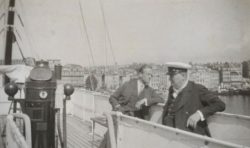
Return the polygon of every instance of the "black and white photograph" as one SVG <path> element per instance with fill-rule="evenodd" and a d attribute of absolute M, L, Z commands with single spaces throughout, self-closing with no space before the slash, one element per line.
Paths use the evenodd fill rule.
<path fill-rule="evenodd" d="M 250 148 L 250 0 L 0 0 L 0 148 Z"/>

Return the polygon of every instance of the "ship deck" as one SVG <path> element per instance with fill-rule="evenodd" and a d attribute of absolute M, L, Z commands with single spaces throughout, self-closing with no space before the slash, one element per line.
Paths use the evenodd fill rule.
<path fill-rule="evenodd" d="M 94 142 L 93 139 L 93 134 L 92 127 L 92 123 L 88 121 L 84 121 L 78 118 L 71 115 L 67 115 L 67 147 L 70 148 L 97 148 L 102 140 L 103 134 L 105 131 L 107 129 L 101 126 L 96 126 L 96 128 L 94 134 Z M 4 145 L 3 141 L 4 137 L 2 137 L 2 132 L 3 130 L 6 117 L 1 115 L 0 118 L 0 132 L 1 130 L 0 147 L 3 148 L 4 148 Z M 59 146 L 60 148 L 60 143 Z"/>
<path fill-rule="evenodd" d="M 5 121 L 6 116 L 0 115 L 0 137 L 1 135 L 0 140 L 0 147 L 3 148 L 4 148 L 3 141 L 3 135 L 2 135 Z"/>
<path fill-rule="evenodd" d="M 97 117 L 111 110 L 111 107 L 107 96 L 94 92 L 90 92 L 80 89 L 76 89 L 70 100 L 67 103 L 67 143 L 68 148 L 83 148 L 98 147 L 102 139 L 103 135 L 107 129 L 97 123 L 95 127 L 94 142 L 93 139 L 91 118 Z M 155 125 L 159 123 L 162 111 L 162 105 L 157 105 L 152 108 L 150 123 L 146 123 L 146 121 L 140 121 L 133 118 L 126 117 L 123 123 L 120 122 L 119 126 L 125 131 L 131 131 L 129 132 L 121 132 L 119 136 L 124 140 L 118 140 L 124 142 L 119 146 L 128 147 L 132 147 L 136 148 L 141 147 L 146 147 L 151 148 L 153 143 L 159 143 L 159 138 L 162 139 L 160 142 L 163 148 L 167 145 L 174 147 L 179 144 L 183 144 L 182 147 L 185 147 L 185 140 L 181 141 L 178 139 L 185 138 L 190 139 L 190 133 L 183 137 L 184 132 L 172 129 L 168 129 L 161 125 Z M 250 117 L 246 116 L 228 114 L 224 113 L 218 113 L 209 119 L 209 127 L 213 136 L 217 140 L 224 140 L 220 143 L 211 141 L 211 143 L 217 143 L 216 147 L 223 146 L 225 141 L 246 146 L 250 146 L 249 140 L 250 130 Z M 2 131 L 6 116 L 1 115 L 8 113 L 10 102 L 5 100 L 0 103 L 0 131 L 2 134 Z M 62 109 L 63 90 L 60 86 L 56 93 L 57 94 L 55 107 Z M 188 144 L 194 145 L 205 140 L 203 137 L 191 136 L 194 140 Z M 2 137 L 0 137 L 0 148 L 5 148 L 3 145 Z M 135 145 L 134 141 L 140 134 L 140 137 Z M 151 135 L 154 130 L 155 136 Z M 232 147 L 231 144 L 226 144 L 230 147 Z M 175 143 L 172 139 L 176 139 Z M 175 134 L 177 133 L 183 133 L 181 134 Z M 126 140 L 132 140 L 130 141 L 125 141 Z"/>
<path fill-rule="evenodd" d="M 91 148 L 92 146 L 95 148 L 97 148 L 99 145 L 102 139 L 103 135 L 101 134 L 105 129 L 100 126 L 96 126 L 95 132 L 93 134 L 92 127 L 92 123 L 87 121 L 84 121 L 73 116 L 69 115 L 67 117 L 67 129 L 68 135 L 67 140 L 68 144 L 68 148 Z M 93 135 L 94 137 L 94 142 L 93 139 Z"/>

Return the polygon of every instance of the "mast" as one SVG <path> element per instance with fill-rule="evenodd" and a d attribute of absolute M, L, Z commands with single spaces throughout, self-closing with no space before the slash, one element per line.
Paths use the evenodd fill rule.
<path fill-rule="evenodd" d="M 6 39 L 5 50 L 5 55 L 4 64 L 7 65 L 11 65 L 12 61 L 11 63 L 12 57 L 12 44 L 14 40 L 14 35 L 13 31 L 14 19 L 15 12 L 14 10 L 15 4 L 15 0 L 9 0 L 9 6 L 8 10 L 7 25 Z"/>
<path fill-rule="evenodd" d="M 15 37 L 13 31 L 14 19 L 15 13 L 14 9 L 15 5 L 15 0 L 9 0 L 8 14 L 7 21 L 7 29 L 6 34 L 5 51 L 4 64 L 7 65 L 11 65 L 12 63 L 12 44 L 15 39 Z M 5 79 L 5 84 L 9 82 L 9 80 L 6 76 Z"/>

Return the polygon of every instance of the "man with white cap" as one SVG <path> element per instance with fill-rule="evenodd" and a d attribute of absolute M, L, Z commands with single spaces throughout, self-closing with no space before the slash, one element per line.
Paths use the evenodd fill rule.
<path fill-rule="evenodd" d="M 225 110 L 225 105 L 217 96 L 210 92 L 209 92 L 207 88 L 199 84 L 189 81 L 189 69 L 191 69 L 191 65 L 185 63 L 175 62 L 167 63 L 168 69 L 169 78 L 171 83 L 169 90 L 168 100 L 164 106 L 163 117 L 163 121 L 162 119 L 163 124 L 169 126 L 187 131 L 188 131 L 203 135 L 211 136 L 208 127 L 206 120 L 209 116 L 213 115 L 216 112 Z"/>

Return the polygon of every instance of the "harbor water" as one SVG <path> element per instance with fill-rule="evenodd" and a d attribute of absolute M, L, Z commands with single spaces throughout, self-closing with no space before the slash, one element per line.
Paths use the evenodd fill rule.
<path fill-rule="evenodd" d="M 223 100 L 226 104 L 226 110 L 224 112 L 228 113 L 244 115 L 250 116 L 250 96 L 237 95 L 234 95 L 230 96 L 220 96 L 221 100 Z"/>

